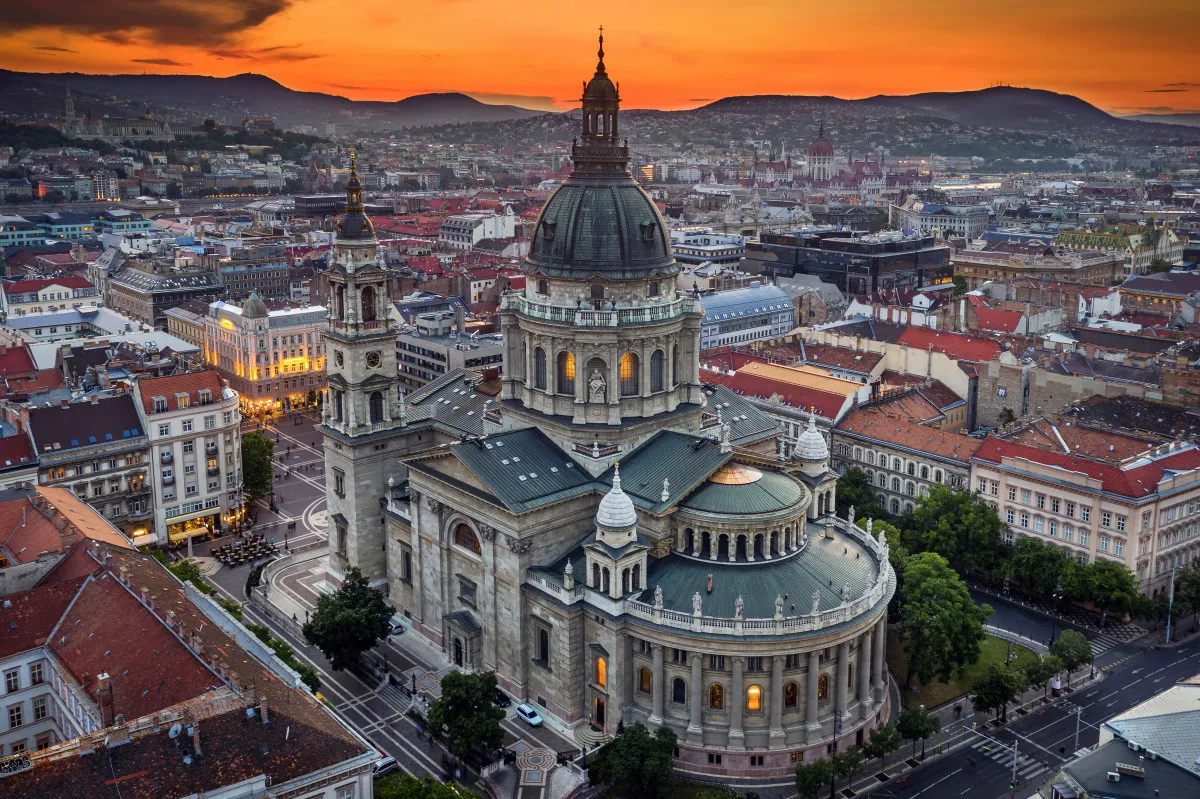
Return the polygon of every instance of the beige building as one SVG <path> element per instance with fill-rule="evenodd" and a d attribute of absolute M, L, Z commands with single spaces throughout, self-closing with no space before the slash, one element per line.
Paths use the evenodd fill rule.
<path fill-rule="evenodd" d="M 1008 523 L 1007 542 L 1019 536 L 1033 536 L 1062 548 L 1082 563 L 1106 559 L 1126 566 L 1136 575 L 1144 593 L 1155 594 L 1167 588 L 1172 567 L 1190 564 L 1200 553 L 1200 449 L 1193 444 L 1172 442 L 1117 462 L 1106 462 L 989 437 L 971 459 L 971 485 Z"/>
<path fill-rule="evenodd" d="M 217 370 L 241 397 L 244 409 L 253 411 L 285 409 L 307 405 L 315 395 L 321 395 L 325 386 L 325 346 L 321 333 L 327 328 L 328 312 L 324 307 L 312 305 L 269 311 L 257 294 L 253 293 L 241 306 L 221 301 L 211 302 L 205 322 L 204 361 Z"/>

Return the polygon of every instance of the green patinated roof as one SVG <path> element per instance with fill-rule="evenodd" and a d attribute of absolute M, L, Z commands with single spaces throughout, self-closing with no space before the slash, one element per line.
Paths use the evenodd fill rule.
<path fill-rule="evenodd" d="M 874 586 L 879 566 L 865 548 L 851 539 L 838 535 L 831 539 L 820 539 L 820 526 L 809 525 L 809 544 L 800 553 L 780 560 L 734 563 L 699 560 L 675 554 L 659 559 L 651 559 L 642 600 L 651 602 L 655 585 L 662 587 L 665 608 L 691 614 L 693 593 L 699 592 L 703 600 L 702 611 L 705 616 L 734 618 L 736 598 L 741 595 L 745 603 L 744 618 L 767 618 L 775 616 L 775 597 L 786 595 L 784 610 L 786 616 L 806 615 L 811 611 L 813 591 L 821 591 L 820 609 L 828 610 L 841 604 L 842 586 L 848 583 L 856 599 Z M 707 579 L 710 573 L 713 577 L 713 592 L 707 593 Z"/>
<path fill-rule="evenodd" d="M 665 430 L 657 433 L 620 461 L 620 465 L 623 491 L 631 496 L 637 506 L 655 513 L 662 513 L 704 481 L 714 472 L 732 458 L 732 454 L 720 452 L 720 445 L 712 440 Z M 597 478 L 599 490 L 606 491 L 611 488 L 613 472 L 611 468 Z M 665 503 L 661 498 L 664 477 L 669 479 L 669 494 Z"/>
<path fill-rule="evenodd" d="M 739 484 L 727 484 L 708 481 L 703 484 L 681 504 L 681 508 L 710 514 L 733 515 L 772 514 L 793 509 L 805 499 L 806 492 L 797 481 L 787 475 L 777 472 L 761 471 L 761 477 L 754 482 Z"/>
<path fill-rule="evenodd" d="M 704 388 L 708 401 L 706 411 L 716 414 L 717 406 L 721 408 L 722 421 L 730 424 L 730 440 L 732 445 L 741 446 L 777 436 L 780 432 L 778 424 L 774 418 L 748 400 L 722 385 L 716 385 Z"/>

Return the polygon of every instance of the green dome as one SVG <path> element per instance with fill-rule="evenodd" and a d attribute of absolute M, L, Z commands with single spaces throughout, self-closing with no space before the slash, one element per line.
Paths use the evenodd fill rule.
<path fill-rule="evenodd" d="M 583 279 L 595 276 L 616 279 L 636 279 L 677 273 L 679 269 L 672 255 L 667 226 L 650 197 L 627 174 L 623 177 L 587 178 L 571 177 L 555 191 L 542 210 L 533 237 L 525 271 L 551 277 Z"/>
<path fill-rule="evenodd" d="M 680 504 L 681 509 L 707 514 L 717 514 L 727 516 L 752 516 L 801 511 L 804 506 L 806 491 L 800 483 L 783 473 L 742 468 L 727 476 L 728 469 L 720 470 Z M 751 472 L 749 479 L 740 475 L 747 471 Z"/>

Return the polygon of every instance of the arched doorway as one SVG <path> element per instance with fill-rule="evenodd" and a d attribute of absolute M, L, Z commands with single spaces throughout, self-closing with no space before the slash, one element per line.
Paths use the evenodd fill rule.
<path fill-rule="evenodd" d="M 454 665 L 461 668 L 464 664 L 464 653 L 462 641 L 456 637 L 453 642 L 453 659 Z"/>
<path fill-rule="evenodd" d="M 376 321 L 376 291 L 370 286 L 365 286 L 361 292 L 361 317 L 362 321 Z"/>

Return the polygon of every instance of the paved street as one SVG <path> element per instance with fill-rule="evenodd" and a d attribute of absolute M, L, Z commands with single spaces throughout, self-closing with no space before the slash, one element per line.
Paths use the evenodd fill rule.
<path fill-rule="evenodd" d="M 244 604 L 247 621 L 266 625 L 295 648 L 300 658 L 316 667 L 322 682 L 321 693 L 342 716 L 382 751 L 396 758 L 404 772 L 416 774 L 434 774 L 443 779 L 454 775 L 439 746 L 417 735 L 417 725 L 405 715 L 411 701 L 408 692 L 382 678 L 383 661 L 396 681 L 410 687 L 417 678 L 418 693 L 433 688 L 449 665 L 438 650 L 410 630 L 383 643 L 365 657 L 362 670 L 334 672 L 318 650 L 306 644 L 298 630 L 305 620 L 305 610 L 314 608 L 325 573 L 327 525 L 321 439 L 312 417 L 301 417 L 299 425 L 286 416 L 262 431 L 275 441 L 275 499 L 278 512 L 271 512 L 268 501 L 261 501 L 255 509 L 258 520 L 251 531 L 273 539 L 283 548 L 285 539 L 293 554 L 269 571 L 268 605 L 263 605 L 260 593 L 253 604 L 247 604 L 243 588 L 253 566 L 219 567 L 208 576 L 221 593 Z M 504 724 L 506 746 L 518 750 L 547 749 L 560 753 L 578 749 L 579 743 L 547 726 L 534 729 L 516 720 L 511 706 Z M 213 546 L 229 543 L 230 537 L 195 545 L 193 554 L 205 559 Z M 540 789 L 524 788 L 522 797 L 540 797 Z M 246 422 L 244 433 L 259 428 L 256 422 Z M 286 532 L 291 522 L 296 522 L 295 532 Z"/>

